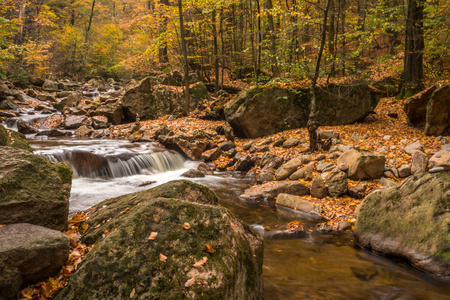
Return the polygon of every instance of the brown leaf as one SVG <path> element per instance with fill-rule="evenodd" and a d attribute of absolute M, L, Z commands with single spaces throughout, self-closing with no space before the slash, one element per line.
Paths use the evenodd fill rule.
<path fill-rule="evenodd" d="M 189 287 L 193 285 L 195 282 L 195 278 L 193 278 L 189 279 L 185 284 L 185 287 Z"/>
<path fill-rule="evenodd" d="M 202 268 L 205 263 L 206 263 L 208 259 L 207 257 L 203 257 L 203 258 L 192 265 L 196 268 Z"/>
<path fill-rule="evenodd" d="M 133 288 L 132 292 L 130 294 L 130 298 L 133 298 L 135 294 L 135 288 Z"/>
<path fill-rule="evenodd" d="M 127 208 L 121 212 L 122 214 L 127 213 L 130 209 L 131 208 Z"/>
<path fill-rule="evenodd" d="M 162 262 L 166 262 L 167 258 L 168 257 L 160 253 L 159 256 L 159 260 Z"/>
<path fill-rule="evenodd" d="M 90 226 L 86 223 L 84 223 L 81 227 L 83 231 L 84 234 L 88 229 L 89 227 Z"/>
<path fill-rule="evenodd" d="M 214 253 L 215 251 L 212 246 L 211 244 L 206 244 L 206 246 L 207 250 L 205 250 L 209 253 Z"/>
<path fill-rule="evenodd" d="M 186 222 L 182 225 L 183 229 L 187 230 L 191 228 L 190 224 Z"/>
<path fill-rule="evenodd" d="M 158 234 L 157 232 L 151 232 L 150 237 L 149 235 L 148 240 L 155 240 Z"/>

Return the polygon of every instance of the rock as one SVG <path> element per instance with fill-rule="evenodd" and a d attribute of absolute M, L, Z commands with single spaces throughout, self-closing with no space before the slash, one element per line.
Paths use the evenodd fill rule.
<path fill-rule="evenodd" d="M 301 162 L 300 159 L 296 158 L 294 158 L 285 164 L 280 167 L 275 173 L 275 176 L 277 180 L 283 180 L 287 178 L 298 169 L 299 166 L 301 166 Z"/>
<path fill-rule="evenodd" d="M 337 169 L 335 169 L 329 173 L 325 180 L 327 185 L 328 193 L 331 197 L 336 198 L 346 193 L 347 191 L 348 182 L 347 178 L 347 174 Z"/>
<path fill-rule="evenodd" d="M 331 130 L 318 130 L 317 134 L 319 139 L 324 139 L 322 140 L 331 139 L 338 139 L 340 138 L 340 134 L 338 132 Z"/>
<path fill-rule="evenodd" d="M 0 123 L 0 148 L 1 150 L 1 146 L 8 146 L 13 147 L 19 149 L 23 149 L 31 152 L 33 150 L 32 149 L 22 133 L 7 129 L 2 125 Z"/>
<path fill-rule="evenodd" d="M 319 164 L 316 169 L 318 173 L 319 172 L 323 172 L 328 169 L 332 167 L 333 167 L 335 166 L 331 163 L 321 163 L 323 164 Z"/>
<path fill-rule="evenodd" d="M 52 130 L 47 130 L 41 131 L 36 134 L 36 136 L 41 136 L 58 137 L 66 136 L 70 136 L 73 134 L 70 132 L 65 132 L 54 129 L 50 129 Z"/>
<path fill-rule="evenodd" d="M 310 162 L 309 164 L 299 169 L 292 174 L 289 178 L 291 180 L 297 180 L 302 179 L 308 176 L 308 173 L 311 177 L 313 175 L 311 175 L 314 170 L 314 162 Z"/>
<path fill-rule="evenodd" d="M 269 146 L 265 145 L 266 146 L 260 146 L 253 144 L 250 149 L 249 148 L 250 153 L 261 153 L 268 152 L 270 150 Z"/>
<path fill-rule="evenodd" d="M 254 165 L 255 164 L 254 160 L 251 156 L 247 155 L 239 159 L 238 160 L 235 165 L 235 167 L 234 167 L 236 171 L 241 171 L 245 172 L 250 170 Z"/>
<path fill-rule="evenodd" d="M 352 224 L 350 222 L 346 221 L 340 221 L 338 224 L 338 230 L 342 231 L 349 230 L 352 228 Z"/>
<path fill-rule="evenodd" d="M 249 138 L 260 137 L 295 128 L 305 127 L 308 120 L 310 103 L 310 92 L 308 88 L 300 89 L 294 89 L 273 84 L 266 86 L 256 86 L 242 92 L 226 105 L 225 110 L 226 119 L 234 129 L 238 136 Z M 329 84 L 326 88 L 317 90 L 317 101 L 320 108 L 318 119 L 321 125 L 338 125 L 349 124 L 365 118 L 376 106 L 379 100 L 379 95 L 365 84 L 356 83 L 352 85 Z"/>
<path fill-rule="evenodd" d="M 345 163 L 349 168 L 347 174 L 349 179 L 356 180 L 375 179 L 380 178 L 383 174 L 386 158 L 379 154 L 370 151 L 362 150 L 350 149 L 343 153 L 337 160 L 337 164 Z"/>
<path fill-rule="evenodd" d="M 205 175 L 202 171 L 195 169 L 191 169 L 180 175 L 183 177 L 192 178 L 205 177 Z"/>
<path fill-rule="evenodd" d="M 232 142 L 224 142 L 220 144 L 219 147 L 222 151 L 227 151 L 231 149 L 236 147 L 236 145 Z"/>
<path fill-rule="evenodd" d="M 0 147 L 0 186 L 0 224 L 27 223 L 38 225 L 53 229 L 62 231 L 67 230 L 68 222 L 69 200 L 72 176 L 71 170 L 63 164 L 56 164 L 45 158 L 20 149 L 16 149 L 9 147 Z"/>
<path fill-rule="evenodd" d="M 298 182 L 279 181 L 281 182 L 270 182 L 247 189 L 243 194 L 239 196 L 242 200 L 253 201 L 267 201 L 272 202 L 279 194 L 284 193 L 294 195 L 302 196 L 309 195 L 310 191 L 308 187 Z"/>
<path fill-rule="evenodd" d="M 257 178 L 257 183 L 261 184 L 262 183 L 271 181 L 275 181 L 276 180 L 274 175 L 273 173 L 268 171 L 263 171 L 265 172 L 260 173 Z"/>
<path fill-rule="evenodd" d="M 417 268 L 444 277 L 450 275 L 450 252 L 448 241 L 450 222 L 448 208 L 450 204 L 450 177 L 443 173 L 432 174 L 422 173 L 411 176 L 404 181 L 401 186 L 375 192 L 368 195 L 359 207 L 356 226 L 354 231 L 356 240 L 360 245 L 373 251 L 384 255 L 404 258 Z"/>
<path fill-rule="evenodd" d="M 0 80 L 0 102 L 7 99 L 7 97 L 11 95 L 11 91 L 9 90 L 8 86 L 1 81 L 1 78 Z"/>
<path fill-rule="evenodd" d="M 429 88 L 407 99 L 404 108 L 409 124 L 417 127 L 422 128 L 425 126 L 426 120 L 427 105 L 433 93 L 436 89 L 434 85 Z"/>
<path fill-rule="evenodd" d="M 84 125 L 86 126 L 90 126 L 92 123 L 92 121 L 88 118 L 85 116 L 79 116 L 69 115 L 65 117 L 64 125 L 66 129 L 75 129 L 79 127 Z"/>
<path fill-rule="evenodd" d="M 205 163 L 201 162 L 203 163 L 201 163 L 197 166 L 197 170 L 201 171 L 203 174 L 208 175 L 213 175 L 214 173 L 212 169 Z"/>
<path fill-rule="evenodd" d="M 448 144 L 443 145 L 442 144 L 441 149 L 450 151 L 450 143 Z"/>
<path fill-rule="evenodd" d="M 219 158 L 222 154 L 223 153 L 221 149 L 217 148 L 213 148 L 215 149 L 208 150 L 204 152 L 203 153 L 201 157 L 205 162 L 210 162 L 215 160 Z"/>
<path fill-rule="evenodd" d="M 327 196 L 328 195 L 328 191 L 322 178 L 320 175 L 316 175 L 313 180 L 312 183 L 310 192 L 311 194 L 311 196 L 321 199 Z"/>
<path fill-rule="evenodd" d="M 413 155 L 411 165 L 412 163 L 411 169 L 411 173 L 414 174 L 425 172 L 427 171 L 428 161 L 428 156 L 424 153 L 419 151 L 415 151 Z"/>
<path fill-rule="evenodd" d="M 424 148 L 422 144 L 418 141 L 412 143 L 405 147 L 405 152 L 411 155 L 415 154 L 414 153 L 414 152 L 419 151 L 423 152 L 424 150 Z"/>
<path fill-rule="evenodd" d="M 92 125 L 94 129 L 98 129 L 107 128 L 108 126 L 108 118 L 105 116 L 93 116 L 92 119 Z"/>
<path fill-rule="evenodd" d="M 192 110 L 199 107 L 203 104 L 204 101 L 209 101 L 210 99 L 207 88 L 203 82 L 196 82 L 190 86 L 190 93 L 191 101 L 190 105 Z"/>
<path fill-rule="evenodd" d="M 349 170 L 349 166 L 348 165 L 344 163 L 339 163 L 341 164 L 338 164 L 337 168 L 342 171 L 345 172 L 347 172 Z"/>
<path fill-rule="evenodd" d="M 326 158 L 325 154 L 321 153 L 322 154 L 318 154 L 315 158 L 315 161 L 321 161 L 325 159 Z"/>
<path fill-rule="evenodd" d="M 299 196 L 283 193 L 278 195 L 276 201 L 276 205 L 279 205 L 291 208 L 311 216 L 314 218 L 319 218 L 319 219 L 323 218 L 321 214 L 322 210 L 320 207 L 304 199 Z"/>
<path fill-rule="evenodd" d="M 275 158 L 276 158 L 275 154 L 274 154 L 270 152 L 267 152 L 262 155 L 260 160 L 259 165 L 263 168 L 271 161 Z"/>
<path fill-rule="evenodd" d="M 225 137 L 228 141 L 232 141 L 233 142 L 235 137 L 233 128 L 231 127 L 229 123 L 226 123 L 223 128 L 224 129 L 224 133 Z"/>
<path fill-rule="evenodd" d="M 45 79 L 45 80 L 42 86 L 44 89 L 51 90 L 58 90 L 58 83 L 54 81 L 48 80 L 50 79 Z"/>
<path fill-rule="evenodd" d="M 424 131 L 426 135 L 433 135 L 437 136 L 443 134 L 450 135 L 450 85 L 446 85 L 434 91 L 427 105 L 426 118 L 426 123 Z"/>
<path fill-rule="evenodd" d="M 27 123 L 21 119 L 18 119 L 17 122 L 17 127 L 19 132 L 25 134 L 34 134 L 38 132 L 39 132 L 39 130 L 35 128 L 31 125 L 28 123 Z"/>
<path fill-rule="evenodd" d="M 0 270 L 2 271 L 2 275 L 0 277 L 0 299 L 5 300 L 17 300 L 17 295 L 21 288 L 23 281 L 20 272 L 8 259 L 0 257 Z"/>
<path fill-rule="evenodd" d="M 174 134 L 174 132 L 165 124 L 164 124 L 155 131 L 154 136 L 156 138 L 158 138 L 160 136 L 173 136 Z"/>
<path fill-rule="evenodd" d="M 276 147 L 282 146 L 286 140 L 287 139 L 283 136 L 279 137 L 274 143 L 273 146 Z"/>
<path fill-rule="evenodd" d="M 95 245 L 81 263 L 77 271 L 71 276 L 67 287 L 63 289 L 56 299 L 129 299 L 131 294 L 135 299 L 156 299 L 160 298 L 175 299 L 199 299 L 203 297 L 221 299 L 261 299 L 263 291 L 262 271 L 263 245 L 262 238 L 240 221 L 232 217 L 227 210 L 216 205 L 218 199 L 212 191 L 207 188 L 188 181 L 174 181 L 155 188 L 105 201 L 94 207 L 87 223 L 89 229 L 82 235 L 82 241 L 90 246 Z M 149 236 L 153 232 L 158 232 L 155 240 L 149 240 Z M 193 267 L 196 262 L 202 262 L 203 266 Z M 191 228 L 182 227 L 188 222 Z M 102 238 L 105 231 L 111 232 Z M 106 216 L 110 221 L 104 222 Z"/>
<path fill-rule="evenodd" d="M 339 148 L 339 151 L 345 152 L 351 149 L 353 149 L 353 146 L 339 145 L 338 150 Z"/>
<path fill-rule="evenodd" d="M 384 186 L 388 188 L 394 187 L 398 187 L 399 185 L 399 184 L 393 181 L 386 178 L 380 178 L 380 181 L 379 182 Z"/>
<path fill-rule="evenodd" d="M 158 141 L 166 147 L 180 152 L 185 156 L 193 160 L 200 160 L 203 153 L 207 148 L 209 144 L 205 141 L 201 140 L 196 140 L 195 138 L 182 135 L 171 136 L 167 136 L 163 135 L 164 136 L 158 136 Z"/>
<path fill-rule="evenodd" d="M 108 121 L 115 125 L 117 125 L 121 123 L 123 118 L 124 118 L 122 107 L 117 103 L 112 103 L 106 104 L 106 103 L 96 108 L 96 110 L 91 114 L 93 115 L 100 116 L 104 116 L 108 118 Z"/>
<path fill-rule="evenodd" d="M 1 100 L 0 103 L 0 109 L 3 110 L 17 109 L 18 107 L 18 105 L 11 99 L 7 99 L 5 100 Z"/>
<path fill-rule="evenodd" d="M 443 167 L 445 171 L 446 170 L 450 170 L 450 151 L 448 150 L 443 150 L 439 151 L 432 156 L 429 161 L 429 166 L 436 167 Z"/>
<path fill-rule="evenodd" d="M 69 257 L 69 240 L 67 236 L 59 231 L 24 223 L 6 225 L 0 228 L 0 259 L 4 259 L 19 271 L 20 276 L 22 283 L 22 287 L 45 280 L 49 277 L 56 275 Z"/>
<path fill-rule="evenodd" d="M 362 184 L 360 183 L 355 186 L 349 189 L 348 190 L 349 194 L 352 198 L 359 199 L 363 199 L 365 196 L 366 187 Z"/>
<path fill-rule="evenodd" d="M 283 148 L 291 148 L 297 146 L 300 142 L 300 140 L 296 138 L 289 138 L 289 139 L 285 141 L 282 145 Z"/>
<path fill-rule="evenodd" d="M 179 71 L 173 71 L 171 72 L 166 74 L 162 74 L 158 76 L 158 80 L 162 85 L 177 86 L 182 86 L 184 85 L 184 81 L 183 76 Z"/>
<path fill-rule="evenodd" d="M 248 141 L 250 142 L 247 142 L 242 146 L 243 150 L 248 150 L 252 147 L 253 143 L 253 141 Z"/>
<path fill-rule="evenodd" d="M 302 164 L 307 164 L 311 162 L 311 155 L 301 155 L 300 158 Z"/>
<path fill-rule="evenodd" d="M 273 143 L 273 138 L 269 137 L 270 138 L 267 138 L 258 144 L 258 146 L 263 146 L 268 145 L 272 143 Z"/>
<path fill-rule="evenodd" d="M 402 164 L 398 169 L 399 176 L 400 178 L 404 178 L 410 176 L 411 174 L 411 166 L 407 164 Z"/>
<path fill-rule="evenodd" d="M 430 173 L 436 173 L 440 172 L 445 171 L 445 168 L 443 167 L 434 167 L 430 169 L 429 172 Z"/>
<path fill-rule="evenodd" d="M 89 136 L 95 131 L 92 128 L 85 125 L 83 125 L 81 126 L 75 130 L 74 134 L 78 136 L 87 137 L 85 136 Z"/>

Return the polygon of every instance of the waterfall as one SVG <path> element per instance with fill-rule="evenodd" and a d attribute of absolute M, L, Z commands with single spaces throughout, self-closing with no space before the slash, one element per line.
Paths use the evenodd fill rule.
<path fill-rule="evenodd" d="M 76 150 L 71 151 L 63 151 L 62 153 L 44 154 L 40 154 L 54 162 L 61 162 L 66 164 L 72 169 L 74 178 L 81 177 L 103 177 L 112 178 L 123 177 L 141 174 L 149 174 L 160 173 L 183 168 L 185 160 L 181 155 L 175 152 L 168 151 L 156 152 L 148 154 L 134 155 L 131 154 L 127 155 L 103 156 L 86 151 Z"/>

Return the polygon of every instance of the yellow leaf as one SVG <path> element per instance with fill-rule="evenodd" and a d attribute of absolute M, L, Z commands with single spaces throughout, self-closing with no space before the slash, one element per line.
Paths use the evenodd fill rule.
<path fill-rule="evenodd" d="M 187 230 L 191 228 L 190 224 L 186 222 L 187 223 L 185 223 L 182 225 L 183 229 Z"/>
<path fill-rule="evenodd" d="M 152 232 L 148 238 L 148 240 L 155 240 L 158 234 L 157 232 Z"/>

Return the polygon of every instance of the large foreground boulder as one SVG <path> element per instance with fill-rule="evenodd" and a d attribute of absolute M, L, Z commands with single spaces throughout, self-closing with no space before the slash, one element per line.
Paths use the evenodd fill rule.
<path fill-rule="evenodd" d="M 24 150 L 10 147 L 0 147 L 0 224 L 25 223 L 33 224 L 61 231 L 67 230 L 68 222 L 69 199 L 72 175 L 70 169 L 63 164 L 56 164 L 43 157 L 36 155 Z"/>
<path fill-rule="evenodd" d="M 7 129 L 2 125 L 0 123 L 0 147 L 3 146 L 8 146 L 13 147 L 19 149 L 23 149 L 28 151 L 32 151 L 31 147 L 25 138 L 25 136 L 21 133 L 11 130 Z"/>
<path fill-rule="evenodd" d="M 356 180 L 376 179 L 381 177 L 383 173 L 386 159 L 384 156 L 370 151 L 358 149 L 350 149 L 343 153 L 337 160 L 337 164 L 344 164 L 348 166 L 347 174 L 349 179 Z"/>
<path fill-rule="evenodd" d="M 207 188 L 188 181 L 174 181 L 152 189 L 107 200 L 94 207 L 88 214 L 87 230 L 82 237 L 82 241 L 89 245 L 95 245 L 81 263 L 79 268 L 70 279 L 67 287 L 58 295 L 57 299 L 216 299 L 262 299 L 262 264 L 263 246 L 261 238 L 246 225 L 231 216 L 226 209 L 217 206 L 217 196 Z"/>
<path fill-rule="evenodd" d="M 306 126 L 310 111 L 310 93 L 308 88 L 288 88 L 277 85 L 257 86 L 244 91 L 225 107 L 225 113 L 227 120 L 233 128 L 238 136 L 253 138 L 269 135 L 289 129 L 297 128 Z M 338 125 L 349 124 L 363 119 L 374 110 L 379 100 L 379 95 L 365 83 L 356 83 L 352 85 L 343 85 L 331 84 L 322 89 L 317 89 L 317 95 L 318 107 L 320 107 L 318 119 L 321 125 Z"/>
<path fill-rule="evenodd" d="M 360 245 L 373 251 L 384 255 L 404 258 L 418 268 L 439 276 L 450 276 L 450 244 L 449 240 L 450 232 L 450 177 L 444 173 L 437 174 L 421 173 L 410 177 L 403 182 L 401 186 L 375 192 L 366 197 L 359 208 L 355 230 L 356 240 Z"/>
<path fill-rule="evenodd" d="M 45 280 L 49 277 L 57 274 L 69 256 L 69 240 L 66 235 L 58 231 L 30 224 L 20 223 L 5 226 L 0 228 L 0 267 L 3 264 L 2 272 L 0 282 L 0 299 L 16 299 L 16 295 L 21 286 L 25 286 Z"/>

